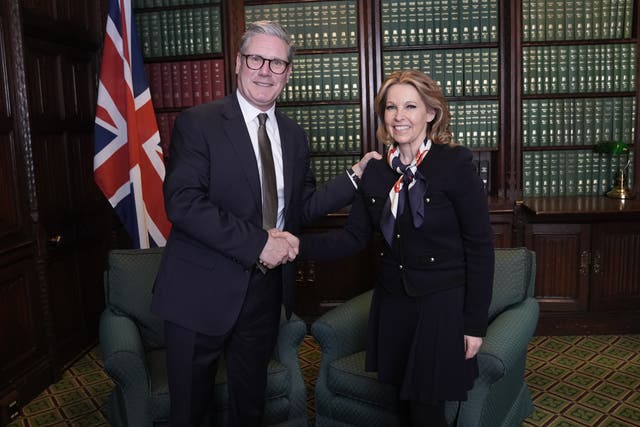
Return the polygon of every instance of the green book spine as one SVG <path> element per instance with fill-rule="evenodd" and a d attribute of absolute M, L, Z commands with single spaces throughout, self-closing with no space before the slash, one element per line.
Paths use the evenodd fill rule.
<path fill-rule="evenodd" d="M 540 41 L 546 41 L 546 8 L 547 10 L 546 0 L 537 0 L 536 5 L 535 13 L 536 23 L 536 31 L 535 40 Z"/>
<path fill-rule="evenodd" d="M 152 39 L 151 34 L 152 30 L 151 13 L 141 13 L 136 16 L 136 25 L 138 34 L 141 46 L 142 53 L 144 58 L 149 58 L 154 56 L 154 53 L 152 49 Z"/>
<path fill-rule="evenodd" d="M 562 196 L 566 195 L 565 190 L 566 192 L 566 175 L 567 171 L 564 168 L 565 164 L 566 152 L 564 151 L 556 151 L 558 167 L 557 184 L 557 194 Z"/>
<path fill-rule="evenodd" d="M 576 152 L 568 151 L 569 152 L 564 152 L 565 156 L 564 171 L 565 178 L 565 182 L 564 195 L 570 196 L 578 194 L 577 187 L 577 156 Z"/>
<path fill-rule="evenodd" d="M 531 28 L 530 30 L 531 22 L 531 0 L 522 0 L 521 5 L 521 13 L 522 41 L 527 42 L 531 40 Z"/>
<path fill-rule="evenodd" d="M 175 48 L 175 54 L 179 56 L 186 54 L 185 43 L 185 25 L 184 18 L 183 14 L 184 10 L 174 10 L 170 12 L 170 23 L 173 27 Z"/>
<path fill-rule="evenodd" d="M 593 151 L 585 151 L 584 154 L 585 171 L 584 172 L 585 179 L 584 180 L 584 194 L 589 195 L 593 195 L 594 166 L 593 168 Z"/>
<path fill-rule="evenodd" d="M 539 117 L 538 126 L 538 146 L 549 146 L 549 132 L 550 128 L 549 123 L 550 118 L 549 111 L 549 99 L 542 99 L 538 101 L 538 113 Z"/>
<path fill-rule="evenodd" d="M 448 16 L 443 18 L 446 26 L 448 21 L 449 35 L 449 42 L 453 44 L 457 44 L 461 42 L 460 33 L 460 10 L 457 1 L 449 1 L 447 6 Z"/>
<path fill-rule="evenodd" d="M 472 86 L 472 92 L 471 92 L 473 96 L 478 96 L 482 95 L 482 82 L 483 78 L 482 69 L 482 56 L 484 49 L 479 49 L 471 51 Z"/>
<path fill-rule="evenodd" d="M 559 185 L 559 176 L 560 172 L 559 165 L 559 151 L 549 151 L 548 154 L 548 162 L 549 166 L 548 173 L 548 196 L 556 196 L 560 194 Z"/>
<path fill-rule="evenodd" d="M 460 12 L 460 38 L 461 43 L 471 43 L 471 9 L 468 4 L 467 0 L 458 0 L 458 8 Z"/>
<path fill-rule="evenodd" d="M 532 153 L 533 157 L 533 163 L 532 161 L 533 171 L 532 177 L 533 185 L 533 196 L 538 197 L 543 195 L 542 180 L 542 151 L 536 151 Z"/>
<path fill-rule="evenodd" d="M 574 23 L 574 32 L 575 36 L 574 38 L 578 40 L 585 39 L 585 7 L 584 0 L 573 0 L 574 9 L 573 7 Z"/>
<path fill-rule="evenodd" d="M 576 189 L 575 193 L 578 195 L 586 195 L 586 175 L 587 167 L 586 162 L 587 160 L 585 151 L 580 150 L 575 152 L 576 158 Z"/>
<path fill-rule="evenodd" d="M 531 122 L 530 118 L 531 114 L 531 105 L 530 107 L 531 101 L 529 100 L 523 100 L 522 105 L 522 127 L 521 131 L 522 139 L 522 146 L 526 148 L 531 146 L 530 134 L 531 130 Z"/>
<path fill-rule="evenodd" d="M 433 10 L 432 17 L 433 39 L 433 43 L 438 45 L 442 44 L 442 16 L 441 12 L 442 0 L 435 0 L 431 2 Z"/>
<path fill-rule="evenodd" d="M 558 46 L 557 49 L 557 93 L 567 93 L 569 90 L 569 48 L 566 46 Z"/>
<path fill-rule="evenodd" d="M 462 51 L 463 61 L 464 85 L 463 92 L 465 96 L 473 96 L 473 77 L 474 79 L 473 70 L 473 51 L 469 50 Z"/>
<path fill-rule="evenodd" d="M 622 32 L 622 37 L 626 39 L 631 38 L 632 34 L 633 21 L 634 17 L 633 12 L 633 0 L 625 0 L 625 11 L 623 16 L 624 18 Z"/>
<path fill-rule="evenodd" d="M 455 55 L 452 50 L 444 50 L 443 77 L 444 83 L 442 87 L 444 95 L 448 97 L 455 95 L 455 63 L 454 59 Z"/>
<path fill-rule="evenodd" d="M 324 69 L 323 64 L 325 57 L 324 55 L 315 55 L 311 57 L 310 78 L 310 80 L 307 80 L 307 89 L 310 93 L 310 101 L 323 101 L 323 80 L 325 67 Z"/>
<path fill-rule="evenodd" d="M 570 2 L 563 2 L 564 8 L 564 37 L 559 39 L 573 40 L 576 38 L 575 29 L 575 1 Z"/>
<path fill-rule="evenodd" d="M 579 118 L 577 115 L 578 112 L 574 109 L 574 101 L 571 99 L 562 99 L 563 121 L 564 125 L 563 132 L 563 145 L 568 145 L 570 146 L 575 144 L 575 137 L 576 131 L 580 126 Z"/>
<path fill-rule="evenodd" d="M 470 9 L 471 7 L 470 20 L 471 42 L 476 43 L 481 42 L 481 14 L 482 16 L 481 7 L 481 0 L 470 0 Z"/>
<path fill-rule="evenodd" d="M 532 113 L 528 116 L 529 138 L 529 146 L 537 146 L 540 144 L 539 139 L 539 113 L 538 100 L 531 100 L 529 103 L 529 111 Z"/>
<path fill-rule="evenodd" d="M 592 26 L 593 30 L 593 39 L 601 39 L 606 38 L 604 21 L 605 15 L 606 4 L 607 0 L 592 0 L 593 4 L 593 22 Z"/>
<path fill-rule="evenodd" d="M 534 173 L 533 172 L 533 152 L 522 152 L 522 189 L 523 197 L 530 197 L 534 195 L 533 186 Z"/>
<path fill-rule="evenodd" d="M 222 29 L 220 11 L 220 7 L 214 7 L 207 10 L 211 16 L 212 28 L 211 27 L 213 47 L 213 52 L 218 53 L 222 52 Z"/>
<path fill-rule="evenodd" d="M 569 8 L 568 3 L 563 0 L 556 0 L 553 2 L 554 8 L 554 40 L 563 40 L 567 39 L 566 26 L 565 21 L 566 9 Z"/>
<path fill-rule="evenodd" d="M 556 17 L 555 12 L 556 4 L 558 0 L 548 0 L 544 8 L 545 16 L 544 15 L 545 23 L 545 40 L 552 41 L 556 39 Z"/>

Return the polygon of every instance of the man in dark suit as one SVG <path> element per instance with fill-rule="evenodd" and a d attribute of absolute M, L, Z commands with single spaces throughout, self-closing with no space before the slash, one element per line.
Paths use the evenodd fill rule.
<path fill-rule="evenodd" d="M 311 171 L 307 139 L 301 127 L 275 109 L 275 102 L 290 78 L 293 53 L 289 35 L 278 23 L 263 21 L 248 25 L 236 57 L 237 91 L 223 99 L 186 110 L 176 120 L 172 137 L 164 189 L 166 208 L 172 227 L 154 289 L 152 311 L 164 319 L 171 406 L 171 425 L 176 427 L 206 425 L 214 385 L 213 381 L 220 356 L 224 354 L 228 374 L 229 426 L 258 426 L 262 417 L 267 364 L 276 343 L 282 302 L 289 315 L 293 302 L 295 267 L 291 262 L 297 254 L 297 239 L 291 234 L 300 232 L 301 225 L 350 203 L 355 193 L 353 174 L 360 176 L 370 157 L 381 157 L 376 153 L 368 153 L 347 173 L 341 174 L 322 187 L 317 187 Z M 265 183 L 270 173 L 273 186 L 273 222 L 267 226 L 265 203 L 271 193 Z M 273 155 L 263 159 L 260 145 L 265 139 Z M 278 234 L 268 232 L 277 228 L 286 232 Z"/>

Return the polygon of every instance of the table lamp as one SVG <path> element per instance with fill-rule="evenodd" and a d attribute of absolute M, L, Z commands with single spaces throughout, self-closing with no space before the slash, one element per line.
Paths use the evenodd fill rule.
<path fill-rule="evenodd" d="M 612 156 L 626 155 L 627 160 L 625 165 L 619 169 L 615 176 L 613 188 L 606 193 L 606 197 L 617 199 L 630 199 L 634 197 L 633 191 L 626 186 L 626 172 L 631 163 L 631 159 L 629 157 L 629 145 L 621 141 L 605 141 L 597 144 L 595 150 L 600 153 L 609 154 Z"/>

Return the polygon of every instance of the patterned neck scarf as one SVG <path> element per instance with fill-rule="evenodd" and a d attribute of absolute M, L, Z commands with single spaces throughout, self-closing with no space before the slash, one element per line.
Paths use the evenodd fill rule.
<path fill-rule="evenodd" d="M 387 161 L 390 167 L 396 172 L 400 174 L 400 176 L 393 186 L 390 191 L 384 207 L 380 223 L 382 232 L 387 242 L 391 247 L 395 224 L 396 220 L 403 212 L 406 201 L 406 196 L 408 193 L 411 208 L 414 226 L 417 228 L 422 225 L 424 217 L 424 205 L 422 199 L 426 191 L 427 185 L 426 180 L 417 169 L 430 149 L 432 144 L 431 140 L 426 140 L 420 147 L 415 157 L 409 165 L 402 164 L 400 157 L 400 152 L 397 146 L 390 149 L 387 155 Z"/>

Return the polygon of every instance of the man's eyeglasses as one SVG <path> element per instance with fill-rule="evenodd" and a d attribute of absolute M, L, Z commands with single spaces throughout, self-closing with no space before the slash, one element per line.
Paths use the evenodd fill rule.
<path fill-rule="evenodd" d="M 254 70 L 258 70 L 262 68 L 266 60 L 269 64 L 269 68 L 272 73 L 277 74 L 283 74 L 286 70 L 290 63 L 286 61 L 279 59 L 270 59 L 264 58 L 258 55 L 249 55 L 241 54 L 245 59 L 246 64 L 248 68 Z"/>

